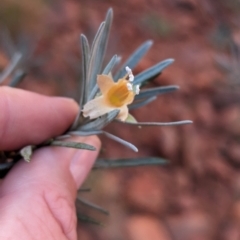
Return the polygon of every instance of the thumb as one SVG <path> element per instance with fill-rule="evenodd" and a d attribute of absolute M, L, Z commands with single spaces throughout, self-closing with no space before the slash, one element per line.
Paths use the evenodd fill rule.
<path fill-rule="evenodd" d="M 7 223 L 0 225 L 5 229 L 2 233 L 11 235 L 13 229 L 20 234 L 24 230 L 22 226 L 26 226 L 24 234 L 34 236 L 41 236 L 46 233 L 48 237 L 55 233 L 58 237 L 57 233 L 63 233 L 69 239 L 76 239 L 76 221 L 75 206 L 76 190 L 83 182 L 90 170 L 97 156 L 98 151 L 91 151 L 57 147 L 45 147 L 34 152 L 31 162 L 29 163 L 22 161 L 18 162 L 5 178 L 1 185 L 0 192 L 1 202 L 0 200 L 1 219 L 1 223 Z M 70 140 L 82 142 L 93 145 L 99 150 L 100 144 L 99 138 L 93 136 L 84 138 L 78 137 Z M 18 221 L 12 221 L 12 219 L 18 219 Z M 46 239 L 46 237 L 38 238 L 39 239 Z"/>
<path fill-rule="evenodd" d="M 51 184 L 56 185 L 61 188 L 67 188 L 71 195 L 75 197 L 77 189 L 83 182 L 91 169 L 98 154 L 100 146 L 100 140 L 95 136 L 88 137 L 77 137 L 71 138 L 71 141 L 82 142 L 95 146 L 96 151 L 83 150 L 63 147 L 45 147 L 35 151 L 33 155 L 30 164 L 22 160 L 18 163 L 14 167 L 5 178 L 2 183 L 1 190 L 1 194 L 4 194 L 10 191 L 11 192 L 19 191 L 19 189 L 28 188 L 32 185 L 39 188 L 45 187 L 51 185 Z"/>

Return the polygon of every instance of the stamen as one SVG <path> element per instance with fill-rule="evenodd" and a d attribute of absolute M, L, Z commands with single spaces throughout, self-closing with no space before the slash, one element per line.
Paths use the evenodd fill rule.
<path fill-rule="evenodd" d="M 127 83 L 127 87 L 130 92 L 131 90 L 132 92 L 133 88 L 131 83 Z"/>
<path fill-rule="evenodd" d="M 127 65 L 126 68 L 125 68 L 128 74 L 131 74 L 132 72 L 132 71 Z"/>
<path fill-rule="evenodd" d="M 140 85 L 136 85 L 135 88 L 135 93 L 138 95 L 140 92 Z"/>
<path fill-rule="evenodd" d="M 129 81 L 132 82 L 134 81 L 134 76 L 131 69 L 127 66 L 125 67 L 127 68 L 125 68 L 127 72 L 129 77 Z"/>
<path fill-rule="evenodd" d="M 134 81 L 134 76 L 133 75 L 129 75 L 129 81 L 132 82 Z"/>

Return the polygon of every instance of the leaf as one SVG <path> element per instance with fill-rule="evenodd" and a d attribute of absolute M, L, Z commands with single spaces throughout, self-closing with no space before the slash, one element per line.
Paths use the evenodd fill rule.
<path fill-rule="evenodd" d="M 141 84 L 146 81 L 162 72 L 162 70 L 166 68 L 168 66 L 174 62 L 174 60 L 172 59 L 168 59 L 159 63 L 135 76 L 134 83 L 135 84 Z"/>
<path fill-rule="evenodd" d="M 89 217 L 89 216 L 78 213 L 77 216 L 78 220 L 84 222 L 93 224 L 101 226 L 104 226 L 104 224 L 99 221 L 94 219 L 94 218 Z"/>
<path fill-rule="evenodd" d="M 92 190 L 89 188 L 81 188 L 77 191 L 80 192 L 90 192 Z"/>
<path fill-rule="evenodd" d="M 16 52 L 13 56 L 10 63 L 6 68 L 0 75 L 0 83 L 2 83 L 15 69 L 21 60 L 22 58 L 22 54 L 18 52 Z"/>
<path fill-rule="evenodd" d="M 108 41 L 110 30 L 112 22 L 113 16 L 113 11 L 111 7 L 110 9 L 108 9 L 105 19 L 105 20 L 102 24 L 104 23 L 105 27 L 104 25 L 104 31 L 102 40 L 101 44 L 103 44 L 101 48 L 100 54 L 104 56 L 106 49 Z M 101 24 L 96 35 L 93 42 L 92 46 L 96 45 L 96 43 L 98 39 L 98 33 L 101 31 L 99 31 L 101 27 Z M 91 51 L 93 49 L 92 47 Z M 92 55 L 92 52 L 91 53 Z"/>
<path fill-rule="evenodd" d="M 157 98 L 158 97 L 154 96 L 146 99 L 141 99 L 141 101 L 135 101 L 127 107 L 130 109 L 133 109 L 141 107 L 148 104 L 153 101 L 157 99 Z"/>
<path fill-rule="evenodd" d="M 93 121 L 79 127 L 77 130 L 83 131 L 94 130 L 100 130 L 116 118 L 119 113 L 119 111 L 120 110 L 116 109 L 100 117 Z"/>
<path fill-rule="evenodd" d="M 109 138 L 118 142 L 127 147 L 136 152 L 138 152 L 138 149 L 132 144 L 116 136 L 105 131 L 103 131 L 101 132 Z"/>
<path fill-rule="evenodd" d="M 30 58 L 33 54 L 38 44 L 38 39 L 37 41 L 36 35 L 26 35 L 26 34 L 22 32 L 18 37 L 17 47 L 24 57 L 25 59 Z"/>
<path fill-rule="evenodd" d="M 214 58 L 218 66 L 222 68 L 222 70 L 223 70 L 229 73 L 230 72 L 231 72 L 233 68 L 233 64 L 228 58 L 220 56 L 218 56 L 214 57 Z"/>
<path fill-rule="evenodd" d="M 116 81 L 120 78 L 124 76 L 126 71 L 125 68 L 127 66 L 131 69 L 133 69 L 139 62 L 142 58 L 147 52 L 152 45 L 153 43 L 153 41 L 149 40 L 144 43 L 138 48 L 135 51 L 127 60 L 122 66 L 119 71 L 118 71 L 114 77 L 115 81 Z"/>
<path fill-rule="evenodd" d="M 67 134 L 61 135 L 59 136 L 54 139 L 60 140 L 65 139 L 71 137 L 71 135 L 70 135 L 66 133 Z"/>
<path fill-rule="evenodd" d="M 93 42 L 93 45 L 91 49 L 88 72 L 87 75 L 88 93 L 89 95 L 96 84 L 97 73 L 98 74 L 100 73 L 103 60 L 108 40 L 110 28 L 111 26 L 113 14 L 112 9 L 109 9 L 106 18 L 105 22 L 101 24 Z M 88 101 L 90 100 L 88 97 Z"/>
<path fill-rule="evenodd" d="M 11 168 L 14 164 L 14 162 L 7 162 L 5 163 L 0 163 L 0 171 L 5 170 Z M 0 175 L 1 176 L 1 173 Z M 3 177 L 0 177 L 1 178 Z"/>
<path fill-rule="evenodd" d="M 83 149 L 87 150 L 94 151 L 97 149 L 95 147 L 85 143 L 76 142 L 64 141 L 58 141 L 56 140 L 50 143 L 50 145 L 54 146 L 67 147 L 72 148 Z"/>
<path fill-rule="evenodd" d="M 15 87 L 26 77 L 27 73 L 19 69 L 18 69 L 14 75 L 10 83 L 9 84 L 10 87 Z"/>
<path fill-rule="evenodd" d="M 109 168 L 128 167 L 140 166 L 157 165 L 164 165 L 168 164 L 168 161 L 162 158 L 154 157 L 144 157 L 142 158 L 135 158 L 117 159 L 97 159 L 93 167 L 93 169 Z"/>
<path fill-rule="evenodd" d="M 81 34 L 80 39 L 81 39 L 80 43 L 81 42 L 82 62 L 82 78 L 80 81 L 80 98 L 79 105 L 81 109 L 82 107 L 85 102 L 87 98 L 85 95 L 86 85 L 86 81 L 88 69 L 89 56 L 90 52 L 89 45 L 88 41 L 85 35 Z"/>
<path fill-rule="evenodd" d="M 102 74 L 105 75 L 109 75 L 107 74 L 111 73 L 112 70 L 116 63 L 118 59 L 117 55 L 114 55 L 103 71 Z M 96 95 L 99 89 L 98 85 L 96 83 L 95 85 L 91 92 L 89 96 L 89 100 L 93 99 Z"/>
<path fill-rule="evenodd" d="M 10 36 L 10 32 L 9 31 L 5 26 L 1 26 L 0 37 L 1 45 L 3 46 L 3 50 L 5 51 L 9 58 L 10 58 L 14 55 L 17 50 L 15 45 Z"/>
<path fill-rule="evenodd" d="M 110 61 L 109 62 L 104 69 L 102 73 L 103 75 L 107 75 L 111 72 L 112 72 L 113 67 L 115 66 L 119 58 L 117 55 L 114 55 Z"/>
<path fill-rule="evenodd" d="M 127 147 L 136 152 L 138 152 L 138 149 L 132 144 L 114 135 L 102 130 L 98 130 L 100 131 L 72 131 L 67 134 L 69 134 L 83 136 L 97 135 L 102 134 L 106 135 L 107 137 L 118 142 Z"/>
<path fill-rule="evenodd" d="M 105 22 L 102 22 L 100 26 L 96 35 L 94 39 L 93 44 L 91 48 L 91 51 L 90 55 L 88 68 L 86 78 L 87 79 L 86 82 L 88 86 L 87 91 L 88 96 L 96 83 L 96 78 L 98 73 L 99 75 L 99 69 L 102 63 L 101 61 L 103 57 L 103 56 L 98 55 L 100 54 L 100 48 L 103 32 L 104 34 L 104 30 Z M 85 102 L 86 102 L 90 99 L 88 97 Z"/>
<path fill-rule="evenodd" d="M 80 136 L 88 136 L 102 134 L 102 131 L 99 130 L 87 131 L 73 130 L 75 131 L 71 131 L 66 134 L 68 134 Z"/>
<path fill-rule="evenodd" d="M 88 201 L 83 199 L 79 197 L 78 196 L 77 201 L 85 205 L 98 211 L 106 215 L 109 215 L 109 212 L 101 207 Z"/>
<path fill-rule="evenodd" d="M 82 34 L 80 37 L 81 41 L 82 62 L 82 79 L 80 79 L 79 83 L 80 93 L 79 106 L 79 110 L 77 115 L 71 127 L 72 130 L 76 128 L 78 124 L 81 113 L 81 108 L 82 110 L 83 106 L 87 100 L 87 91 L 86 86 L 87 76 L 89 57 L 89 46 L 88 41 L 85 35 Z"/>
<path fill-rule="evenodd" d="M 167 93 L 175 91 L 179 89 L 179 86 L 173 85 L 170 86 L 158 87 L 146 89 L 141 90 L 139 94 L 135 96 L 135 100 L 137 100 L 143 98 L 150 97 L 158 95 Z"/>
<path fill-rule="evenodd" d="M 109 10 L 108 8 L 108 11 L 106 15 L 105 22 L 105 27 L 102 41 L 103 45 L 102 43 L 101 53 L 99 53 L 103 56 L 102 59 L 104 58 L 108 42 L 109 35 L 110 33 L 110 29 L 112 24 L 113 18 L 113 11 L 111 7 Z"/>
<path fill-rule="evenodd" d="M 129 122 L 120 122 L 120 123 L 133 125 L 140 126 L 173 126 L 180 125 L 191 124 L 194 122 L 190 120 L 183 120 L 183 121 L 167 122 L 139 122 L 135 123 Z"/>

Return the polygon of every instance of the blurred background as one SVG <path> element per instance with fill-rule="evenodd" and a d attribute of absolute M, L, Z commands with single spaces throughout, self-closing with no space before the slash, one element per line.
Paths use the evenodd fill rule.
<path fill-rule="evenodd" d="M 101 157 L 111 158 L 126 157 L 157 156 L 170 160 L 168 165 L 102 170 L 93 170 L 84 187 L 91 187 L 91 192 L 81 193 L 82 197 L 101 206 L 109 211 L 111 215 L 105 216 L 82 205 L 82 211 L 104 223 L 104 227 L 81 223 L 79 228 L 80 240 L 150 240 L 240 240 L 240 67 L 240 0 L 132 0 L 124 1 L 102 0 L 54 0 L 0 0 L 0 26 L 1 30 L 0 71 L 4 70 L 15 51 L 25 52 L 21 68 L 29 74 L 17 87 L 45 94 L 71 97 L 77 100 L 78 94 L 77 82 L 81 75 L 79 34 L 84 33 L 91 42 L 109 7 L 113 7 L 114 17 L 106 59 L 109 60 L 114 53 L 122 56 L 123 61 L 143 42 L 150 39 L 154 41 L 153 47 L 134 71 L 134 75 L 166 58 L 175 58 L 175 63 L 164 70 L 162 74 L 152 82 L 152 86 L 179 85 L 180 91 L 160 96 L 157 100 L 146 106 L 131 112 L 140 121 L 173 121 L 189 119 L 195 121 L 192 125 L 168 127 L 129 127 L 114 123 L 107 127 L 109 131 L 133 143 L 140 149 L 137 154 L 112 141 L 101 137 L 103 143 Z"/>

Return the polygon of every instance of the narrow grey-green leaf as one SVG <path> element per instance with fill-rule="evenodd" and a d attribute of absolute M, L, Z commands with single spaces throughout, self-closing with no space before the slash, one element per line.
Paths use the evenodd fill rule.
<path fill-rule="evenodd" d="M 82 60 L 82 78 L 80 81 L 80 99 L 79 104 L 81 109 L 83 105 L 87 99 L 86 95 L 85 97 L 86 88 L 86 84 L 88 68 L 89 56 L 90 52 L 89 45 L 88 41 L 85 35 L 81 34 L 80 39 L 81 44 Z"/>
<path fill-rule="evenodd" d="M 136 100 L 149 97 L 158 95 L 167 93 L 175 91 L 179 89 L 179 86 L 173 85 L 170 86 L 158 87 L 146 89 L 141 90 L 139 94 L 135 96 L 135 100 Z"/>
<path fill-rule="evenodd" d="M 139 126 L 171 126 L 180 125 L 191 124 L 194 122 L 190 120 L 183 120 L 183 121 L 167 122 L 139 122 L 135 123 L 131 122 L 123 122 L 119 121 L 120 123 L 132 125 Z"/>
<path fill-rule="evenodd" d="M 104 75 L 108 75 L 112 70 L 116 63 L 118 58 L 117 55 L 114 55 L 103 71 L 102 74 Z M 98 85 L 96 83 L 95 85 L 91 92 L 89 96 L 89 100 L 93 99 L 96 95 L 99 89 Z"/>
<path fill-rule="evenodd" d="M 100 212 L 106 215 L 109 215 L 109 212 L 101 207 L 86 200 L 81 198 L 82 197 L 78 197 L 77 200 L 78 201 L 82 204 L 83 204 Z"/>
<path fill-rule="evenodd" d="M 71 135 L 67 133 L 63 135 L 61 135 L 55 138 L 56 140 L 60 140 L 65 139 L 71 137 Z"/>
<path fill-rule="evenodd" d="M 50 143 L 50 145 L 54 146 L 66 147 L 73 148 L 82 149 L 94 151 L 97 149 L 95 147 L 85 143 L 76 142 L 64 141 L 58 141 L 56 140 Z"/>
<path fill-rule="evenodd" d="M 164 165 L 168 164 L 168 161 L 166 159 L 155 157 L 144 157 L 140 158 L 135 158 L 117 159 L 97 159 L 97 160 L 94 165 L 93 169 L 109 168 L 128 167 L 140 166 L 153 165 Z"/>
<path fill-rule="evenodd" d="M 135 76 L 134 83 L 135 84 L 142 84 L 143 82 L 148 80 L 157 75 L 161 73 L 163 69 L 164 69 L 168 66 L 174 62 L 174 60 L 172 59 L 168 59 L 159 63 Z"/>
<path fill-rule="evenodd" d="M 113 13 L 112 9 L 109 9 L 107 13 L 106 18 L 104 23 L 102 23 L 96 36 L 94 40 L 93 45 L 91 51 L 91 56 L 90 56 L 88 73 L 87 82 L 89 87 L 88 92 L 89 95 L 96 84 L 97 73 L 98 75 L 101 71 L 101 69 L 103 61 L 105 54 L 106 46 L 107 46 L 110 29 L 112 22 Z M 87 99 L 90 100 L 90 98 Z"/>
<path fill-rule="evenodd" d="M 218 56 L 214 57 L 214 58 L 218 66 L 222 68 L 222 70 L 223 70 L 227 72 L 231 72 L 231 69 L 232 71 L 234 64 L 234 60 L 233 62 L 228 59 L 228 58 L 220 56 Z"/>
<path fill-rule="evenodd" d="M 106 135 L 107 137 L 118 142 L 127 147 L 131 149 L 136 152 L 138 152 L 138 149 L 132 144 L 116 136 L 105 131 L 100 130 L 98 131 L 74 131 L 67 133 L 69 134 L 83 136 L 97 135 L 102 134 Z"/>
<path fill-rule="evenodd" d="M 0 170 L 3 170 L 11 168 L 14 164 L 14 162 L 8 162 L 6 163 L 0 163 Z"/>
<path fill-rule="evenodd" d="M 125 67 L 127 66 L 131 69 L 133 69 L 139 62 L 142 58 L 147 52 L 152 45 L 153 43 L 154 42 L 150 40 L 145 42 L 144 42 L 140 47 L 136 49 L 133 53 L 126 61 L 122 66 L 119 71 L 118 71 L 114 77 L 115 81 L 116 81 L 120 78 L 124 76 L 126 72 Z"/>
<path fill-rule="evenodd" d="M 102 46 L 100 55 L 101 54 L 103 56 L 102 59 L 104 58 L 108 42 L 109 35 L 110 33 L 110 29 L 112 24 L 113 18 L 113 12 L 112 8 L 109 8 L 105 18 L 105 26 L 102 42 Z"/>
<path fill-rule="evenodd" d="M 103 56 L 100 56 L 100 54 L 101 42 L 103 37 L 102 36 L 104 33 L 105 22 L 103 22 L 100 26 L 93 42 L 93 44 L 91 48 L 91 52 L 89 62 L 87 74 L 87 81 L 86 81 L 88 89 L 87 88 L 87 92 L 88 96 L 91 92 L 96 83 L 97 74 L 101 73 L 99 72 L 102 62 Z M 88 101 L 89 99 L 89 95 L 87 99 Z"/>
<path fill-rule="evenodd" d="M 11 38 L 9 30 L 4 26 L 1 26 L 0 37 L 2 47 L 3 45 L 3 50 L 5 51 L 9 58 L 13 58 L 12 57 L 15 53 L 17 50 L 15 45 Z"/>
<path fill-rule="evenodd" d="M 122 57 L 120 56 L 118 56 L 116 62 L 116 64 L 115 65 L 121 64 L 120 63 L 122 59 Z"/>
<path fill-rule="evenodd" d="M 15 69 L 21 60 L 22 58 L 22 54 L 18 52 L 16 52 L 13 56 L 10 63 L 4 70 L 0 75 L 0 83 L 2 83 Z"/>
<path fill-rule="evenodd" d="M 100 117 L 93 121 L 79 127 L 77 130 L 83 131 L 94 130 L 100 130 L 116 118 L 119 113 L 119 110 L 117 109 L 114 110 Z"/>
<path fill-rule="evenodd" d="M 18 69 L 14 75 L 12 79 L 9 84 L 10 87 L 15 87 L 26 77 L 27 73 L 24 71 L 20 69 Z"/>
<path fill-rule="evenodd" d="M 86 136 L 97 135 L 102 133 L 102 131 L 96 130 L 86 131 L 74 130 L 76 131 L 72 131 L 68 132 L 68 134 L 80 136 Z"/>
<path fill-rule="evenodd" d="M 117 142 L 118 142 L 123 145 L 127 147 L 136 152 L 138 152 L 138 149 L 132 144 L 116 136 L 105 131 L 103 131 L 101 132 L 109 138 L 116 141 Z"/>
<path fill-rule="evenodd" d="M 114 55 L 104 69 L 102 73 L 103 75 L 107 75 L 111 72 L 113 68 L 116 64 L 118 59 L 118 56 L 116 55 Z"/>
<path fill-rule="evenodd" d="M 78 213 L 77 216 L 78 220 L 84 222 L 94 224 L 100 226 L 104 226 L 104 224 L 97 220 L 86 215 L 85 215 Z"/>
<path fill-rule="evenodd" d="M 101 24 L 97 32 L 93 41 L 92 47 L 93 46 L 97 44 L 96 42 L 98 41 L 98 37 L 100 33 L 101 29 L 101 25 L 104 23 L 105 27 L 104 25 L 105 30 L 104 28 L 104 32 L 103 36 L 104 35 L 102 39 L 103 43 L 101 51 L 104 56 L 105 53 L 107 44 L 111 26 L 113 17 L 113 12 L 112 8 L 109 8 L 105 18 L 105 21 L 101 23 Z M 90 49 L 93 50 L 93 49 L 94 48 Z M 91 53 L 92 55 L 92 50 Z"/>
<path fill-rule="evenodd" d="M 130 104 L 128 108 L 130 109 L 134 109 L 139 108 L 150 103 L 151 102 L 157 99 L 157 98 L 158 97 L 154 96 L 146 99 L 141 99 L 141 101 L 135 101 L 131 104 Z"/>
<path fill-rule="evenodd" d="M 89 93 L 88 101 L 92 100 L 92 98 L 93 100 L 96 95 L 99 89 L 98 85 L 96 83 L 92 90 L 90 94 Z"/>
<path fill-rule="evenodd" d="M 81 46 L 82 60 L 82 77 L 83 78 L 79 79 L 79 89 L 80 93 L 79 100 L 79 110 L 77 115 L 71 127 L 71 129 L 75 129 L 77 127 L 81 113 L 81 108 L 82 110 L 83 106 L 87 100 L 87 88 L 86 86 L 88 66 L 89 58 L 89 52 L 90 52 L 89 48 L 89 44 L 87 39 L 85 35 L 81 34 L 80 39 Z"/>
<path fill-rule="evenodd" d="M 78 189 L 78 192 L 90 192 L 91 190 L 91 188 L 82 188 Z"/>
<path fill-rule="evenodd" d="M 32 55 L 36 48 L 38 40 L 36 39 L 33 40 L 34 36 L 31 36 L 26 34 L 22 32 L 18 36 L 17 47 L 24 57 L 24 58 L 28 58 Z"/>

